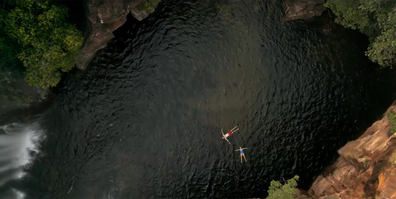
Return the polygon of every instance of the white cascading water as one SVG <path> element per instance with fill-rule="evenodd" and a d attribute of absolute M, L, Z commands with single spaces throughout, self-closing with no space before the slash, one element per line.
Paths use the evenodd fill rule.
<path fill-rule="evenodd" d="M 37 122 L 29 123 L 30 124 L 14 123 L 5 125 L 0 127 L 0 187 L 4 186 L 7 182 L 20 179 L 25 176 L 25 169 L 29 167 L 33 162 L 34 159 L 39 152 L 40 141 L 44 139 L 44 133 L 40 126 Z M 11 197 L 17 199 L 24 198 L 24 193 L 16 189 L 12 189 L 11 192 L 13 196 Z"/>

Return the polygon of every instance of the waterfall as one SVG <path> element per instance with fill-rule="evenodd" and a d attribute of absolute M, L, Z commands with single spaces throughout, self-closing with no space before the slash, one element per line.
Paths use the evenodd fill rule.
<path fill-rule="evenodd" d="M 32 165 L 35 158 L 40 152 L 39 148 L 40 144 L 44 137 L 44 132 L 36 120 L 35 122 L 25 123 L 13 123 L 2 126 L 0 126 L 0 188 L 6 185 L 8 182 L 22 179 L 26 175 L 25 170 L 31 165 Z M 20 191 L 15 189 L 7 190 L 7 198 L 13 198 L 17 199 L 24 198 L 24 193 Z"/>

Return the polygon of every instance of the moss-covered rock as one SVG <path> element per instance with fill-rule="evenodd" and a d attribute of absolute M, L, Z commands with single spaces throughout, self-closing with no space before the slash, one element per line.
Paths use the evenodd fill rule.
<path fill-rule="evenodd" d="M 161 0 L 148 0 L 143 2 L 136 7 L 136 9 L 131 9 L 131 13 L 134 17 L 135 18 L 140 21 L 147 17 L 150 14 L 154 11 Z"/>

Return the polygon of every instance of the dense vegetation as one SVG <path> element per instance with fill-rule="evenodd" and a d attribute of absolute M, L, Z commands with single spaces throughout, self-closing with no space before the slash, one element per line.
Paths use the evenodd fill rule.
<path fill-rule="evenodd" d="M 336 16 L 335 22 L 352 29 L 358 30 L 368 36 L 370 40 L 370 45 L 365 53 L 372 61 L 377 62 L 380 66 L 385 67 L 394 66 L 396 63 L 396 18 L 396 13 L 395 9 L 396 1 L 392 0 L 336 0 L 328 0 L 325 6 L 331 9 Z"/>
<path fill-rule="evenodd" d="M 294 199 L 296 194 L 295 193 L 295 189 L 297 186 L 297 182 L 299 178 L 297 175 L 290 179 L 284 184 L 278 181 L 271 181 L 270 186 L 268 191 L 269 195 L 268 195 L 267 199 Z"/>
<path fill-rule="evenodd" d="M 11 79 L 22 73 L 27 83 L 32 86 L 39 86 L 45 88 L 56 86 L 60 80 L 62 72 L 70 71 L 74 67 L 77 55 L 83 43 L 82 35 L 73 24 L 69 23 L 67 18 L 68 14 L 67 7 L 60 5 L 56 5 L 49 1 L 33 0 L 18 0 L 16 1 L 4 1 L 0 13 L 0 77 L 2 77 L 2 81 Z M 17 69 L 22 67 L 22 71 Z"/>

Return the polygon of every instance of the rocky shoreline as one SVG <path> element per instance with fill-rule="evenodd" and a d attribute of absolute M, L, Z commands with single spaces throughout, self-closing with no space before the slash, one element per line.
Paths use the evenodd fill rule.
<path fill-rule="evenodd" d="M 126 21 L 128 14 L 137 20 L 141 21 L 147 17 L 154 11 L 161 0 L 121 0 L 117 1 L 107 0 L 87 0 L 77 3 L 70 0 L 58 0 L 67 5 L 78 7 L 78 11 L 83 12 L 75 20 L 81 25 L 79 25 L 84 37 L 84 43 L 79 55 L 79 59 L 76 65 L 80 70 L 85 70 L 100 50 L 105 48 L 110 40 L 114 38 L 113 32 L 123 25 Z M 40 88 L 28 86 L 24 81 L 19 80 L 15 80 L 12 84 L 18 92 L 22 94 L 19 98 L 27 99 L 22 102 L 17 102 L 13 99 L 6 99 L 2 101 L 2 106 L 0 106 L 0 124 L 10 120 L 8 118 L 20 117 L 28 113 L 33 114 L 38 107 L 48 107 L 44 104 L 52 103 L 54 95 L 50 89 L 45 90 Z M 309 19 L 315 16 L 320 16 L 324 9 L 322 0 L 304 0 L 300 1 L 294 0 L 285 0 L 284 4 L 285 14 L 285 21 L 300 19 Z M 53 96 L 49 98 L 46 96 Z"/>
<path fill-rule="evenodd" d="M 85 70 L 94 58 L 99 50 L 105 48 L 108 42 L 114 38 L 113 32 L 124 24 L 129 14 L 136 19 L 140 21 L 149 16 L 155 9 L 161 0 L 121 0 L 117 1 L 107 0 L 82 0 L 81 4 L 84 14 L 78 20 L 84 20 L 80 28 L 84 36 L 84 44 L 80 52 L 79 60 L 76 65 L 80 70 Z M 15 99 L 3 97 L 1 100 L 0 113 L 0 125 L 4 124 L 8 122 L 23 120 L 23 118 L 40 113 L 44 111 L 51 106 L 54 96 L 51 90 L 28 86 L 22 79 L 14 79 L 11 83 L 13 89 L 21 100 L 17 102 Z M 59 1 L 69 5 L 75 2 L 64 0 Z"/>
<path fill-rule="evenodd" d="M 140 21 L 146 18 L 154 11 L 160 0 L 121 0 L 117 1 L 109 0 L 87 0 L 84 6 L 84 12 L 87 22 L 83 29 L 84 39 L 84 44 L 81 50 L 80 57 L 76 67 L 82 70 L 86 69 L 99 50 L 105 48 L 109 41 L 114 38 L 113 32 L 120 27 L 126 22 L 127 16 L 129 13 L 136 19 Z"/>
<path fill-rule="evenodd" d="M 326 168 L 314 181 L 308 191 L 302 190 L 296 190 L 297 198 L 302 199 L 353 199 L 364 198 L 368 199 L 381 198 L 387 199 L 396 198 L 396 141 L 396 137 L 394 125 L 396 126 L 396 117 L 392 119 L 389 115 L 396 115 L 396 100 L 388 109 L 381 120 L 377 121 L 370 127 L 357 139 L 348 143 L 337 152 L 341 156 L 331 165 Z M 320 16 L 326 9 L 323 5 L 325 1 L 319 0 L 284 0 L 284 21 L 291 21 L 301 19 L 310 19 L 316 16 Z"/>
<path fill-rule="evenodd" d="M 308 192 L 297 191 L 298 198 L 308 198 L 331 199 L 335 198 L 350 199 L 367 198 L 365 199 L 384 198 L 389 199 L 396 198 L 396 139 L 396 135 L 393 128 L 396 123 L 396 119 L 390 115 L 396 115 L 396 100 L 387 110 L 382 119 L 378 120 L 361 135 L 358 139 L 348 142 L 345 146 L 338 150 L 339 158 L 331 165 L 326 168 L 323 173 L 316 178 Z"/>
<path fill-rule="evenodd" d="M 358 139 L 349 142 L 344 146 L 338 150 L 339 158 L 331 165 L 326 168 L 314 181 L 308 191 L 296 189 L 296 198 L 301 199 L 356 199 L 363 198 L 367 199 L 382 198 L 387 199 L 396 198 L 396 139 L 396 135 L 394 126 L 396 126 L 396 100 L 384 114 L 383 118 L 373 123 Z M 284 0 L 284 21 L 290 21 L 302 19 L 305 20 L 321 15 L 327 9 L 323 6 L 324 0 Z"/>

